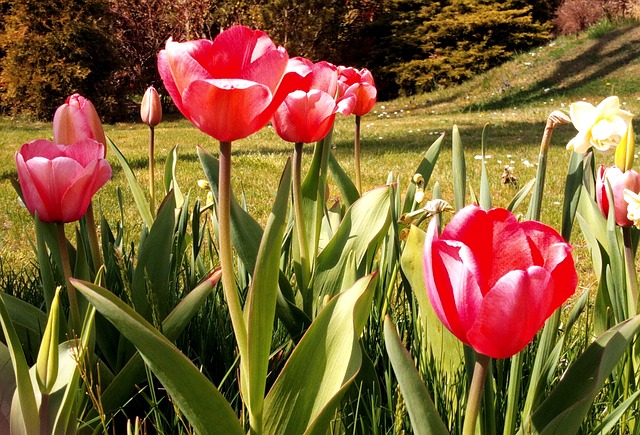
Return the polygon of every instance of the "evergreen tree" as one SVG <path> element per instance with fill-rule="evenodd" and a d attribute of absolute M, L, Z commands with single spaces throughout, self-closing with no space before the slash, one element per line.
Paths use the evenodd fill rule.
<path fill-rule="evenodd" d="M 533 5 L 539 1 L 511 0 L 506 1 L 484 0 L 445 0 L 433 2 L 428 1 L 394 0 L 395 10 L 390 11 L 393 18 L 390 22 L 392 40 L 384 42 L 388 55 L 384 72 L 394 75 L 401 93 L 409 94 L 431 90 L 438 86 L 458 83 L 479 72 L 484 71 L 506 60 L 516 52 L 536 46 L 548 39 L 550 27 L 547 23 L 536 22 L 533 17 Z"/>
<path fill-rule="evenodd" d="M 0 37 L 0 49 L 6 53 L 0 64 L 2 71 L 0 77 L 3 104 L 13 113 L 23 113 L 50 120 L 55 110 L 71 93 L 78 92 L 91 100 L 104 118 L 116 114 L 121 102 L 114 81 L 114 74 L 118 66 L 118 59 L 109 33 L 111 27 L 106 0 L 13 0 L 8 7 L 8 13 L 4 18 L 4 29 Z"/>

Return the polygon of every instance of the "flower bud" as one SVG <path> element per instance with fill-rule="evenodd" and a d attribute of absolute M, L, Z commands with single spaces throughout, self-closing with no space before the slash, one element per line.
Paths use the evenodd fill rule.
<path fill-rule="evenodd" d="M 143 97 L 140 110 L 142 122 L 150 127 L 154 127 L 159 124 L 162 118 L 162 108 L 159 96 L 156 90 L 152 85 L 146 91 Z"/>
<path fill-rule="evenodd" d="M 48 394 L 52 390 L 58 375 L 58 365 L 59 361 L 58 346 L 59 302 L 59 296 L 60 286 L 56 290 L 52 303 L 46 327 L 42 339 L 36 362 L 36 377 L 39 388 L 42 394 Z"/>
<path fill-rule="evenodd" d="M 84 139 L 93 139 L 104 145 L 106 152 L 106 138 L 102 124 L 95 108 L 91 102 L 87 99 L 78 94 L 73 94 L 67 98 L 66 102 L 56 110 L 53 121 L 54 141 L 56 144 L 69 145 Z"/>
<path fill-rule="evenodd" d="M 627 189 L 633 192 L 640 192 L 640 175 L 635 171 L 631 170 L 623 172 L 615 166 L 606 168 L 601 165 L 598 170 L 596 182 L 596 197 L 598 205 L 605 218 L 608 217 L 609 210 L 611 202 L 613 202 L 616 224 L 620 226 L 631 226 L 634 224 L 633 220 L 628 218 L 628 204 L 624 197 L 624 190 Z M 607 183 L 609 184 L 613 198 L 610 198 L 607 192 Z"/>

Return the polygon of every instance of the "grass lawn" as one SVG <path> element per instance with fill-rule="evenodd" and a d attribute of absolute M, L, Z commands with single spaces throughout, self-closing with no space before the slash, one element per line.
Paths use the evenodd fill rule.
<path fill-rule="evenodd" d="M 426 148 L 442 133 L 446 133 L 445 145 L 432 179 L 440 184 L 444 200 L 453 201 L 450 145 L 451 131 L 455 124 L 459 127 L 466 153 L 468 178 L 473 189 L 479 191 L 481 132 L 486 123 L 490 123 L 487 162 L 494 206 L 506 206 L 517 191 L 514 187 L 502 184 L 501 178 L 505 165 L 510 165 L 521 186 L 534 178 L 539 147 L 547 116 L 555 109 L 567 110 L 571 102 L 582 99 L 596 104 L 603 98 L 612 94 L 619 95 L 625 108 L 636 114 L 640 112 L 640 25 L 594 31 L 589 34 L 560 38 L 545 46 L 517 56 L 510 62 L 459 86 L 427 94 L 378 103 L 372 112 L 362 119 L 362 160 L 363 184 L 366 189 L 385 183 L 390 172 L 405 187 Z M 33 264 L 35 257 L 29 245 L 33 236 L 31 217 L 19 204 L 9 179 L 16 176 L 13 154 L 22 143 L 39 138 L 52 138 L 51 124 L 4 117 L 0 119 L 0 219 L 2 230 L 0 237 L 0 255 L 4 265 L 15 269 Z M 292 153 L 293 145 L 282 142 L 269 126 L 256 134 L 233 144 L 233 181 L 236 192 L 243 188 L 250 213 L 261 222 L 266 221 L 275 189 L 286 160 Z M 216 153 L 218 145 L 178 115 L 167 116 L 156 129 L 156 181 L 160 190 L 164 162 L 173 145 L 179 145 L 178 177 L 181 188 L 204 200 L 206 192 L 197 187 L 196 181 L 204 177 L 195 151 L 198 144 Z M 552 142 L 542 216 L 542 220 L 559 229 L 564 180 L 569 156 L 564 144 L 576 133 L 572 125 L 562 125 L 555 130 Z M 105 125 L 106 133 L 126 155 L 142 185 L 147 186 L 147 128 L 140 123 Z M 113 155 L 108 155 L 114 171 L 113 180 L 97 194 L 97 203 L 111 223 L 120 220 L 115 190 L 122 189 L 128 226 L 140 221 L 120 167 Z M 336 121 L 333 143 L 337 159 L 349 174 L 353 176 L 353 117 Z M 575 237 L 573 241 L 577 246 L 578 264 L 585 253 L 580 250 L 581 238 Z M 309 165 L 313 145 L 307 145 L 303 166 Z M 610 163 L 612 158 L 599 156 L 597 162 Z M 335 198 L 338 194 L 335 188 L 330 195 Z"/>

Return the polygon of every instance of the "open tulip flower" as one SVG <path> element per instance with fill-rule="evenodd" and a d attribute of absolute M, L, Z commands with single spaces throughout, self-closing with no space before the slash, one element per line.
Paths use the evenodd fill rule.
<path fill-rule="evenodd" d="M 112 172 L 109 163 L 104 158 L 104 145 L 92 139 L 83 139 L 69 145 L 59 145 L 43 139 L 25 143 L 15 155 L 19 180 L 22 191 L 24 202 L 31 214 L 37 213 L 40 221 L 50 223 L 66 223 L 78 220 L 85 214 L 93 196 L 111 177 Z"/>
<path fill-rule="evenodd" d="M 54 141 L 56 144 L 69 145 L 86 138 L 93 139 L 106 146 L 106 138 L 102 124 L 95 108 L 89 100 L 78 94 L 73 94 L 66 99 L 65 103 L 58 107 L 54 115 L 53 123 Z"/>
<path fill-rule="evenodd" d="M 607 194 L 606 183 L 609 183 L 613 197 L 616 224 L 623 227 L 633 226 L 634 222 L 628 218 L 628 204 L 624 196 L 624 189 L 636 193 L 640 192 L 640 174 L 632 170 L 622 172 L 618 167 L 614 166 L 606 168 L 601 164 L 597 172 L 596 185 L 596 197 L 598 205 L 606 219 L 608 215 L 611 202 Z"/>
<path fill-rule="evenodd" d="M 377 97 L 377 91 L 372 74 L 368 69 L 364 68 L 359 70 L 354 68 L 342 66 L 338 68 L 339 78 L 340 96 L 352 94 L 356 97 L 356 102 L 352 113 L 357 116 L 364 116 L 374 107 Z"/>
<path fill-rule="evenodd" d="M 454 216 L 440 236 L 435 219 L 430 222 L 425 242 L 423 264 L 426 287 L 434 310 L 442 322 L 456 337 L 479 353 L 494 358 L 508 358 L 520 351 L 530 342 L 549 316 L 576 290 L 577 276 L 570 247 L 554 229 L 535 221 L 518 222 L 514 215 L 505 209 L 493 209 L 485 211 L 473 204 L 462 209 Z"/>
<path fill-rule="evenodd" d="M 300 58 L 290 60 L 290 70 L 297 72 L 301 77 L 296 91 L 289 93 L 274 115 L 273 122 L 274 129 L 281 138 L 287 141 L 297 143 L 309 143 L 319 141 L 327 135 L 333 124 L 336 113 L 341 113 L 346 116 L 350 114 L 356 102 L 354 95 L 347 95 L 336 100 L 337 82 L 338 76 L 336 67 L 327 62 L 320 62 L 313 64 L 308 60 Z"/>
<path fill-rule="evenodd" d="M 589 103 L 581 101 L 572 103 L 570 107 L 570 118 L 578 133 L 567 145 L 567 149 L 572 150 L 577 153 L 583 154 L 592 147 L 603 154 L 611 154 L 626 135 L 633 116 L 630 112 L 621 109 L 618 96 L 612 96 L 605 99 L 596 107 Z"/>
<path fill-rule="evenodd" d="M 264 32 L 241 26 L 234 26 L 221 33 L 213 40 L 197 40 L 180 43 L 168 39 L 165 49 L 158 54 L 158 68 L 165 87 L 180 111 L 200 130 L 221 142 L 229 142 L 249 136 L 266 125 L 286 95 L 293 89 L 287 87 L 290 76 L 284 77 L 289 58 L 285 49 L 276 46 Z"/>

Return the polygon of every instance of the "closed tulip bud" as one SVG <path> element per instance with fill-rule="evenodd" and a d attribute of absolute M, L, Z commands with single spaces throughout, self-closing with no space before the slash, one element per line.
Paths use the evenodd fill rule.
<path fill-rule="evenodd" d="M 150 86 L 146 91 L 143 97 L 140 110 L 142 122 L 150 127 L 154 127 L 159 124 L 162 118 L 162 108 L 159 95 L 154 87 Z"/>
<path fill-rule="evenodd" d="M 36 364 L 36 377 L 39 388 L 42 394 L 48 394 L 52 390 L 58 375 L 58 336 L 59 314 L 59 295 L 60 287 L 57 287 L 52 303 L 50 311 L 38 354 Z"/>
<path fill-rule="evenodd" d="M 617 167 L 613 166 L 606 168 L 602 165 L 598 169 L 596 181 L 596 197 L 598 205 L 605 218 L 608 217 L 609 210 L 611 202 L 613 202 L 615 219 L 616 224 L 620 226 L 630 226 L 634 225 L 634 219 L 628 218 L 628 205 L 624 197 L 624 191 L 629 190 L 636 193 L 640 191 L 640 175 L 635 171 L 631 170 L 624 172 Z M 607 192 L 607 183 L 609 184 L 613 198 L 610 198 Z"/>
<path fill-rule="evenodd" d="M 105 146 L 106 153 L 106 139 L 103 127 L 97 112 L 92 103 L 87 99 L 78 94 L 73 94 L 67 98 L 66 102 L 56 110 L 53 121 L 54 141 L 56 144 L 69 145 L 84 139 L 93 139 Z"/>

